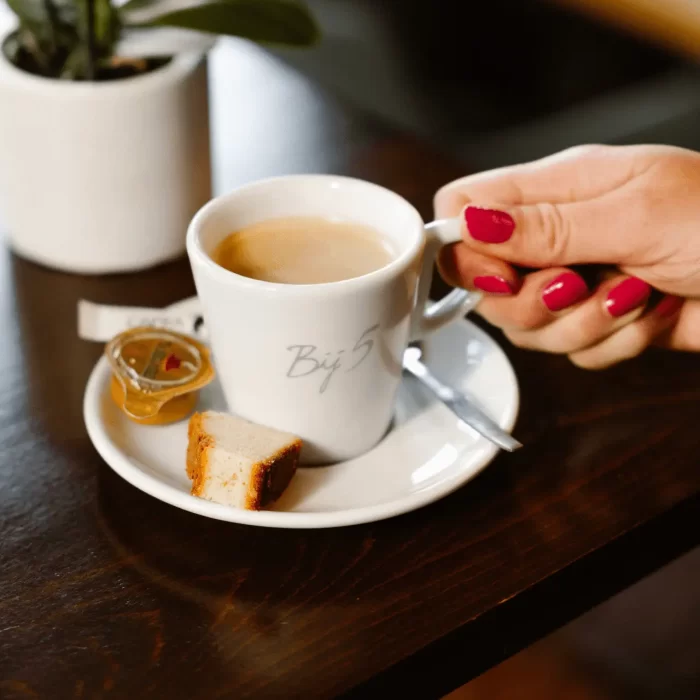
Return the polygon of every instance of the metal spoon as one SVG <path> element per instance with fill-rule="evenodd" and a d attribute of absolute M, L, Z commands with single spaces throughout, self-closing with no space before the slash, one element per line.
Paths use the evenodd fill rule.
<path fill-rule="evenodd" d="M 434 394 L 464 422 L 490 441 L 501 448 L 511 452 L 523 446 L 516 440 L 509 434 L 503 430 L 461 393 L 438 380 L 421 360 L 421 350 L 417 347 L 408 347 L 404 354 L 403 361 L 403 368 L 432 390 Z"/>

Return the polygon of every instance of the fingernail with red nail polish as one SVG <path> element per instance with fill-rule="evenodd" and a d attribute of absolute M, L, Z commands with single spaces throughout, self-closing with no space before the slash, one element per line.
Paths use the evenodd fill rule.
<path fill-rule="evenodd" d="M 655 308 L 655 312 L 660 316 L 664 318 L 668 318 L 676 314 L 683 305 L 684 299 L 681 297 L 670 295 L 666 295 Z"/>
<path fill-rule="evenodd" d="M 607 310 L 610 315 L 616 318 L 620 317 L 643 305 L 647 300 L 651 292 L 651 287 L 645 281 L 633 277 L 625 280 L 610 290 L 607 296 L 605 304 Z"/>
<path fill-rule="evenodd" d="M 517 291 L 517 286 L 513 285 L 504 278 L 497 276 L 476 276 L 473 281 L 476 288 L 487 293 L 497 295 L 514 295 Z"/>
<path fill-rule="evenodd" d="M 507 241 L 511 236 L 515 227 L 515 223 L 512 217 L 506 212 L 472 206 L 468 206 L 464 214 L 468 231 L 475 240 L 487 243 L 501 243 Z"/>
<path fill-rule="evenodd" d="M 556 312 L 564 309 L 584 299 L 588 294 L 588 289 L 583 279 L 575 273 L 569 272 L 565 272 L 557 277 L 549 283 L 542 293 L 542 298 L 544 303 L 550 311 Z"/>

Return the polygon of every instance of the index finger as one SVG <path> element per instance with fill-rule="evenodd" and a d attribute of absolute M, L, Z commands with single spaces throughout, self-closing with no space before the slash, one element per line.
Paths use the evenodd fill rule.
<path fill-rule="evenodd" d="M 436 218 L 455 217 L 468 203 L 500 203 L 520 206 L 544 202 L 551 203 L 568 203 L 593 199 L 621 186 L 641 172 L 649 163 L 649 146 L 643 154 L 636 146 L 611 146 L 587 145 L 572 148 L 533 162 L 500 168 L 468 176 L 452 182 L 440 189 L 435 195 L 434 204 Z"/>

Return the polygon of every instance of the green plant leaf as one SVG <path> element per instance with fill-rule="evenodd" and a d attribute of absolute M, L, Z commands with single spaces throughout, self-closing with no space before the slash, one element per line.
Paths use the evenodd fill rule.
<path fill-rule="evenodd" d="M 119 8 L 121 13 L 124 14 L 128 13 L 132 11 L 139 10 L 152 7 L 162 0 L 129 0 Z"/>
<path fill-rule="evenodd" d="M 310 46 L 318 40 L 319 31 L 315 21 L 306 6 L 298 0 L 218 0 L 211 3 L 174 11 L 149 19 L 145 25 L 177 27 L 222 35 L 242 37 L 258 42 L 301 47 Z"/>
<path fill-rule="evenodd" d="M 97 43 L 104 53 L 111 50 L 119 34 L 120 22 L 118 14 L 109 0 L 94 0 L 95 20 L 94 32 Z"/>
<path fill-rule="evenodd" d="M 33 27 L 49 21 L 44 3 L 40 0 L 7 0 L 8 7 L 15 13 L 22 23 Z"/>
<path fill-rule="evenodd" d="M 61 69 L 60 78 L 66 80 L 77 80 L 84 79 L 86 74 L 87 54 L 86 48 L 84 44 L 78 44 L 68 56 Z"/>

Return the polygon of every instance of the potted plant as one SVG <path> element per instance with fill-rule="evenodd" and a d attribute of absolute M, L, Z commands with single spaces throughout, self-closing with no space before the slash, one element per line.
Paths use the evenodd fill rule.
<path fill-rule="evenodd" d="M 197 209 L 211 196 L 206 67 L 202 51 L 175 51 L 170 55 L 124 55 L 119 52 L 130 32 L 167 26 L 211 34 L 245 37 L 257 42 L 308 47 L 317 39 L 317 28 L 302 0 L 206 0 L 170 9 L 152 0 L 130 0 L 119 7 L 113 0 L 7 0 L 18 19 L 18 27 L 0 39 L 0 218 L 15 252 L 49 267 L 81 273 L 109 273 L 149 267 L 183 254 L 186 226 Z"/>

